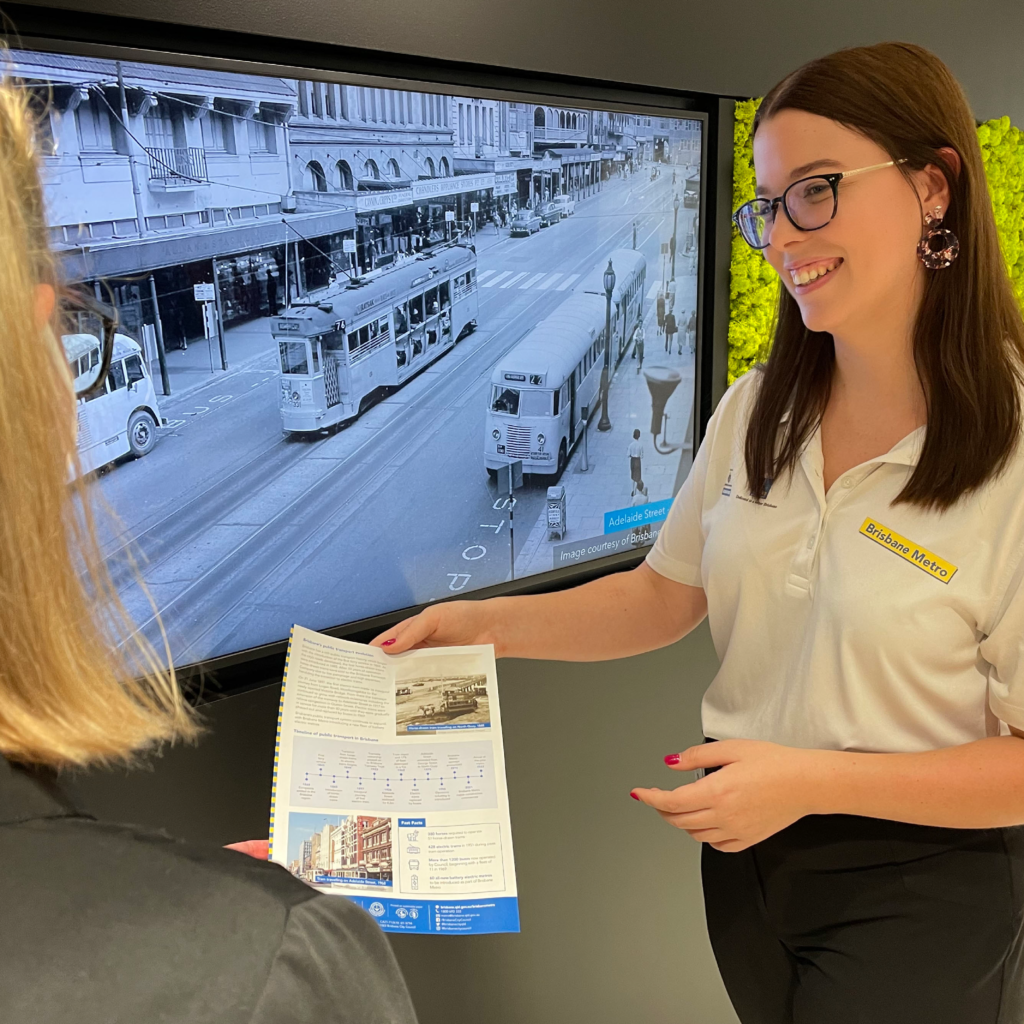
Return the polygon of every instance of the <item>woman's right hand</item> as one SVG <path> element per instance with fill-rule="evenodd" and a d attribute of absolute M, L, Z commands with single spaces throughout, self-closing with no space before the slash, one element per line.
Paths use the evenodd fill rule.
<path fill-rule="evenodd" d="M 418 614 L 402 621 L 374 638 L 370 643 L 390 654 L 396 654 L 415 649 L 494 643 L 498 647 L 491 627 L 493 601 L 451 601 L 429 606 Z M 496 650 L 496 655 L 500 657 L 501 653 Z"/>

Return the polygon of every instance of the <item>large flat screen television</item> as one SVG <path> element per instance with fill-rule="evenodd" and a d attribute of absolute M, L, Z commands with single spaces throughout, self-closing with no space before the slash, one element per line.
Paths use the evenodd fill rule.
<path fill-rule="evenodd" d="M 638 562 L 650 545 L 691 463 L 700 362 L 709 322 L 704 281 L 709 105 L 699 97 L 418 63 L 406 75 L 345 68 L 344 56 L 313 65 L 272 63 L 271 42 L 254 40 L 246 61 L 218 56 L 196 32 L 186 53 L 123 33 L 103 41 L 94 22 L 91 38 L 21 37 L 8 54 L 8 72 L 40 97 L 40 140 L 51 240 L 67 280 L 111 303 L 118 313 L 117 347 L 105 391 L 78 405 L 81 465 L 116 516 L 101 521 L 117 590 L 138 627 L 159 645 L 161 622 L 176 664 L 220 668 L 280 657 L 292 623 L 357 637 L 432 601 L 559 585 Z M 66 336 L 69 360 L 90 359 L 82 334 Z"/>

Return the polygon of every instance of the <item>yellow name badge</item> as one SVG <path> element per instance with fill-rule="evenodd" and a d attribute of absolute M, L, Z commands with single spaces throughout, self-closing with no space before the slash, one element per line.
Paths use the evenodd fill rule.
<path fill-rule="evenodd" d="M 958 571 L 958 567 L 940 558 L 933 553 L 885 527 L 869 517 L 861 526 L 859 532 L 917 567 L 946 585 Z"/>

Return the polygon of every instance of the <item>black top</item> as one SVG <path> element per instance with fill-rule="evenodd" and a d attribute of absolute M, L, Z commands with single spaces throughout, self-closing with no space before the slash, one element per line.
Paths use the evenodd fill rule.
<path fill-rule="evenodd" d="M 49 775 L 24 771 L 0 757 L 0 1021 L 21 1024 L 279 1024 L 416 1024 L 408 993 L 384 934 L 370 916 L 345 898 L 318 894 L 280 867 L 233 851 L 176 841 L 162 832 L 100 822 L 74 808 Z"/>

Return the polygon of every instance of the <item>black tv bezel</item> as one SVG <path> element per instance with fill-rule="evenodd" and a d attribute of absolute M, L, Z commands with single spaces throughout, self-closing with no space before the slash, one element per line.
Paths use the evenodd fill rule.
<path fill-rule="evenodd" d="M 367 49 L 24 4 L 4 4 L 0 40 L 10 48 L 137 60 L 295 78 L 306 74 L 348 84 L 452 93 L 456 89 L 486 98 L 584 104 L 601 109 L 691 117 L 704 123 L 698 276 L 699 348 L 696 356 L 693 415 L 688 432 L 695 450 L 726 384 L 733 99 L 708 94 L 460 62 Z M 281 681 L 288 638 L 177 668 L 179 679 L 196 703 L 203 703 Z M 552 592 L 639 565 L 647 552 L 644 548 L 476 590 L 464 596 L 475 601 L 501 595 Z M 437 600 L 323 629 L 323 633 L 363 642 Z"/>

